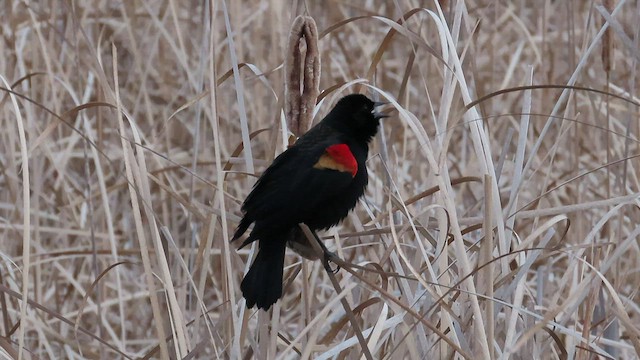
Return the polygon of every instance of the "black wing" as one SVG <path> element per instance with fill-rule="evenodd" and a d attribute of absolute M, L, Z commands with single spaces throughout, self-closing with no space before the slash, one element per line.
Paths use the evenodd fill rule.
<path fill-rule="evenodd" d="M 325 153 L 325 149 L 332 145 L 344 143 L 342 136 L 329 127 L 320 124 L 303 136 L 291 147 L 277 157 L 259 179 L 243 204 L 242 209 L 245 214 L 233 239 L 240 237 L 252 222 L 257 222 L 254 230 L 243 246 L 259 238 L 261 234 L 275 230 L 274 226 L 290 227 L 304 221 L 306 217 L 311 216 L 320 203 L 329 198 L 340 195 L 353 181 L 352 175 L 346 172 L 314 168 L 320 157 Z"/>

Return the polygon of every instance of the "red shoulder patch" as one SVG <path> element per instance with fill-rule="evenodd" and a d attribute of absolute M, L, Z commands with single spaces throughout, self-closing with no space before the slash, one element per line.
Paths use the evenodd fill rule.
<path fill-rule="evenodd" d="M 358 169 L 357 161 L 347 144 L 336 144 L 328 147 L 313 168 L 322 169 L 329 169 L 344 172 L 349 172 L 354 178 L 357 173 Z"/>

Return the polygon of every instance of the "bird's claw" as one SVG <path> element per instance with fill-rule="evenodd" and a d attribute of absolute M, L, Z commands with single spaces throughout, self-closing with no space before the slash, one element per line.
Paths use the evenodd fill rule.
<path fill-rule="evenodd" d="M 323 264 L 326 270 L 334 274 L 338 273 L 340 269 L 340 266 L 336 264 L 336 268 L 335 269 L 331 267 L 330 262 L 333 262 L 333 259 L 338 256 L 337 255 L 327 250 L 324 252 Z"/>

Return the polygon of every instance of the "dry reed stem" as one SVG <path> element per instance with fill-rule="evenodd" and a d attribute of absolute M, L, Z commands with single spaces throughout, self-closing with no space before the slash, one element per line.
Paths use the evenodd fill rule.
<path fill-rule="evenodd" d="M 135 162 L 131 153 L 133 150 L 124 137 L 121 140 L 129 193 L 131 196 L 134 220 L 137 239 L 140 245 L 142 262 L 145 270 L 144 273 L 154 319 L 156 332 L 159 340 L 160 349 L 160 353 L 163 358 L 169 358 L 169 353 L 164 325 L 164 313 L 161 308 L 154 281 L 150 251 L 153 247 L 148 245 L 137 191 L 135 186 L 134 173 Z M 117 113 L 118 128 L 122 134 L 127 134 L 124 122 L 119 91 L 119 83 L 117 71 L 114 71 L 114 78 L 115 90 L 113 96 L 115 97 Z M 117 69 L 117 47 L 113 43 L 112 50 L 114 55 L 113 59 L 114 69 Z"/>
<path fill-rule="evenodd" d="M 321 247 L 320 240 L 305 224 L 299 224 L 303 231 L 309 243 L 313 248 L 318 258 L 322 259 L 324 268 L 331 281 L 334 288 L 338 294 L 342 292 L 340 285 L 335 276 L 335 274 L 331 268 L 325 253 Z M 368 360 L 372 360 L 373 357 L 366 340 L 365 340 L 359 323 L 345 298 L 341 298 L 340 300 L 345 312 L 347 315 L 356 336 L 361 346 L 364 357 Z"/>
<path fill-rule="evenodd" d="M 284 65 L 285 81 L 285 99 L 284 106 L 288 129 L 298 137 L 304 134 L 311 126 L 313 118 L 313 112 L 319 92 L 320 74 L 320 57 L 318 45 L 318 32 L 316 24 L 311 16 L 297 16 L 292 25 L 288 39 Z M 300 53 L 303 40 L 306 45 L 306 50 L 304 54 Z"/>

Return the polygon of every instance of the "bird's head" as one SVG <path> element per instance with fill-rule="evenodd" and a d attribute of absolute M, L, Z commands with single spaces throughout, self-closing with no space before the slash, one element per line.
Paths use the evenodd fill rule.
<path fill-rule="evenodd" d="M 388 116 L 376 111 L 376 107 L 386 104 L 370 100 L 367 96 L 360 94 L 352 94 L 341 98 L 326 118 L 331 124 L 335 128 L 368 143 L 376 134 L 378 129 L 380 119 Z"/>

